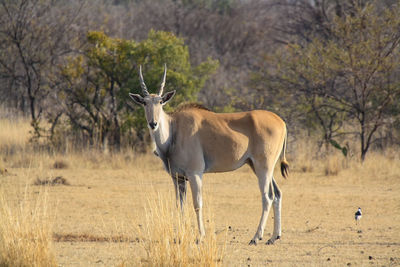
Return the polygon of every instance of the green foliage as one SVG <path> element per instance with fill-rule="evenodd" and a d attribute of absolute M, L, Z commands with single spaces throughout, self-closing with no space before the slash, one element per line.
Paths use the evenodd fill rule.
<path fill-rule="evenodd" d="M 342 152 L 345 157 L 347 156 L 348 151 L 347 147 L 344 147 L 340 146 L 338 142 L 332 139 L 329 140 L 329 141 L 331 145 Z"/>
<path fill-rule="evenodd" d="M 209 59 L 195 67 L 190 66 L 188 49 L 181 38 L 176 37 L 171 33 L 159 31 L 150 31 L 147 39 L 140 42 L 109 37 L 102 32 L 88 32 L 88 45 L 82 55 L 70 59 L 67 65 L 63 68 L 62 73 L 65 79 L 65 87 L 60 96 L 66 99 L 67 113 L 71 123 L 77 130 L 86 132 L 93 142 L 99 141 L 103 143 L 107 140 L 112 145 L 119 146 L 122 136 L 134 130 L 139 139 L 143 140 L 146 126 L 143 109 L 130 103 L 129 92 L 142 94 L 138 74 L 139 65 L 142 65 L 144 78 L 150 93 L 158 93 L 159 87 L 166 62 L 168 69 L 165 91 L 177 90 L 176 96 L 169 106 L 174 106 L 183 101 L 195 101 L 199 90 L 203 87 L 206 80 L 218 68 L 218 62 Z"/>

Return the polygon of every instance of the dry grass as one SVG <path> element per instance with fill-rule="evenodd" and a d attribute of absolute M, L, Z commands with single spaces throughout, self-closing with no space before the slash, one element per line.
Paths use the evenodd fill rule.
<path fill-rule="evenodd" d="M 29 121 L 25 119 L 12 120 L 4 119 L 0 119 L 1 130 L 0 133 L 0 150 L 3 155 L 13 155 L 20 152 L 24 150 L 29 139 L 31 128 Z"/>
<path fill-rule="evenodd" d="M 51 249 L 51 233 L 52 229 L 51 222 L 47 207 L 47 196 L 46 192 L 41 192 L 35 196 L 30 195 L 27 190 L 23 200 L 19 204 L 10 203 L 9 196 L 0 188 L 0 266 L 20 267 L 25 266 L 56 266 L 56 259 L 54 254 Z"/>
<path fill-rule="evenodd" d="M 54 219 L 54 215 L 49 214 L 48 205 L 48 195 L 46 191 L 41 190 L 34 192 L 26 185 L 30 183 L 28 180 L 32 179 L 30 175 L 32 163 L 38 162 L 36 158 L 37 156 L 30 147 L 29 142 L 31 127 L 28 119 L 19 118 L 15 118 L 11 120 L 2 118 L 0 121 L 0 174 L 0 178 L 7 179 L 14 179 L 15 175 L 13 171 L 9 171 L 16 167 L 23 167 L 28 168 L 26 172 L 20 174 L 23 181 L 23 191 L 20 186 L 18 189 L 10 191 L 8 184 L 0 181 L 0 266 L 56 266 L 56 257 L 52 250 L 52 222 Z M 16 195 L 22 196 L 17 199 Z"/>
<path fill-rule="evenodd" d="M 340 170 L 340 164 L 338 161 L 337 157 L 329 157 L 326 161 L 324 169 L 324 172 L 326 176 L 334 176 L 339 174 Z"/>
<path fill-rule="evenodd" d="M 35 151 L 29 141 L 32 136 L 31 133 L 32 129 L 28 119 L 14 119 L 12 120 L 0 118 L 0 171 L 9 168 L 32 168 L 58 169 L 79 168 L 90 169 L 109 168 L 110 166 L 114 169 L 120 169 L 125 168 L 134 161 L 135 162 L 143 157 L 143 155 L 138 155 L 129 149 L 118 153 L 104 154 L 95 149 L 83 151 L 70 151 L 66 154 L 48 153 L 44 151 Z"/>
<path fill-rule="evenodd" d="M 137 264 L 147 266 L 222 266 L 224 251 L 224 242 L 222 246 L 218 244 L 215 227 L 212 220 L 206 220 L 209 222 L 206 226 L 207 236 L 200 241 L 197 226 L 194 225 L 196 221 L 193 209 L 186 203 L 183 208 L 182 212 L 177 206 L 172 192 L 165 192 L 167 193 L 150 194 L 146 208 L 146 223 L 140 231 L 145 240 L 141 243 L 148 255 Z"/>
<path fill-rule="evenodd" d="M 304 173 L 321 172 L 326 176 L 337 176 L 342 171 L 349 168 L 350 166 L 355 165 L 359 163 L 358 157 L 345 157 L 342 152 L 330 146 L 328 147 L 318 147 L 315 142 L 314 142 L 309 138 L 296 142 L 294 145 L 293 143 L 292 154 L 288 154 L 290 161 L 291 168 L 293 166 L 292 170 L 296 172 Z M 369 153 L 372 154 L 378 154 L 376 153 Z"/>
<path fill-rule="evenodd" d="M 17 119 L 11 121 L 7 119 L 0 119 L 0 124 L 1 128 L 0 135 L 0 167 L 5 168 L 5 166 L 9 167 L 13 167 L 21 165 L 29 166 L 29 162 L 28 158 L 31 158 L 32 156 L 27 145 L 30 137 L 30 133 L 31 127 L 29 121 L 24 119 Z"/>
<path fill-rule="evenodd" d="M 314 171 L 317 163 L 315 159 L 315 147 L 312 143 L 308 141 L 303 141 L 305 142 L 297 142 L 293 148 L 291 149 L 295 152 L 292 154 L 287 154 L 289 159 L 289 162 L 291 170 L 305 173 Z"/>
<path fill-rule="evenodd" d="M 335 176 L 339 174 L 345 167 L 346 169 L 346 162 L 350 159 L 345 158 L 340 152 L 336 152 L 332 154 L 334 155 L 330 155 L 326 157 L 324 165 L 324 174 L 327 176 Z"/>

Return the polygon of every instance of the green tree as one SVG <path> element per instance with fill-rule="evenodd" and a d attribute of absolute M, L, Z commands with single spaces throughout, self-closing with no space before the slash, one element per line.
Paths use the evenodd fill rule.
<path fill-rule="evenodd" d="M 296 108 L 303 106 L 305 110 L 312 111 L 314 117 L 319 123 L 327 139 L 331 144 L 332 137 L 331 133 L 335 131 L 344 134 L 355 133 L 346 130 L 342 127 L 344 120 L 356 123 L 357 127 L 355 131 L 359 138 L 361 159 L 364 160 L 369 149 L 376 140 L 375 133 L 396 114 L 394 103 L 400 98 L 400 78 L 398 74 L 400 69 L 400 51 L 399 47 L 400 39 L 400 2 L 390 8 L 378 9 L 372 1 L 359 6 L 357 1 L 353 1 L 354 7 L 350 12 L 335 17 L 330 26 L 330 37 L 326 39 L 315 38 L 309 43 L 303 45 L 297 44 L 290 44 L 275 59 L 276 68 L 273 73 L 268 71 L 266 77 L 271 79 L 273 85 L 292 96 L 292 101 L 297 102 Z"/>
<path fill-rule="evenodd" d="M 174 106 L 183 101 L 195 101 L 197 92 L 203 87 L 206 80 L 217 68 L 218 63 L 210 59 L 193 68 L 190 63 L 188 49 L 184 44 L 183 40 L 168 32 L 156 31 L 150 31 L 147 39 L 140 42 L 109 37 L 101 32 L 89 32 L 88 37 L 88 44 L 82 55 L 70 59 L 68 63 L 62 70 L 64 83 L 60 92 L 60 99 L 65 108 L 65 113 L 74 128 L 85 133 L 92 144 L 100 143 L 103 147 L 108 144 L 117 149 L 120 148 L 122 137 L 133 129 L 139 140 L 143 141 L 146 126 L 142 110 L 134 105 L 129 105 L 128 92 L 141 93 L 138 72 L 139 65 L 143 66 L 144 77 L 150 93 L 157 93 L 162 76 L 165 62 L 168 66 L 166 90 L 177 89 L 177 94 L 171 105 Z"/>

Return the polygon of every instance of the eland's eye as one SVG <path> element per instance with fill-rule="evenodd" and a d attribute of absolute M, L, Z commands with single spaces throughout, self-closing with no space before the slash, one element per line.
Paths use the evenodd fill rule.
<path fill-rule="evenodd" d="M 143 101 L 143 105 L 146 106 L 147 105 L 146 102 Z"/>
<path fill-rule="evenodd" d="M 161 104 L 162 104 L 162 101 L 158 102 Z"/>

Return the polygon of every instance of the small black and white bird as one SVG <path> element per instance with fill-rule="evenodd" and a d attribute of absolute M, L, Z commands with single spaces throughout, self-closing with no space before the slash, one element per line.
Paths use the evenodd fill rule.
<path fill-rule="evenodd" d="M 355 219 L 357 225 L 362 216 L 362 212 L 360 206 L 355 214 Z"/>

